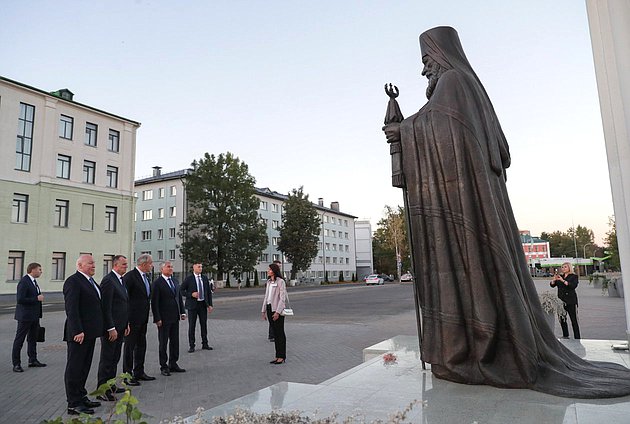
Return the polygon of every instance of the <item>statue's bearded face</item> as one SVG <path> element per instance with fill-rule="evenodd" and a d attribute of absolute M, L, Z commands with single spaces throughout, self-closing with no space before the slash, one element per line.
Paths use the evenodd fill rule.
<path fill-rule="evenodd" d="M 429 56 L 425 55 L 422 59 L 424 66 L 422 73 L 423 76 L 426 76 L 429 81 L 426 93 L 428 100 L 432 95 L 442 71 L 441 66 Z"/>

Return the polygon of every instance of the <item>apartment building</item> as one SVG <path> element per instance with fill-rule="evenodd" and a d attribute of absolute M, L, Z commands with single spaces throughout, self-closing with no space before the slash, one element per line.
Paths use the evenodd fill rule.
<path fill-rule="evenodd" d="M 357 271 L 357 278 L 362 279 L 363 277 L 372 273 L 374 269 L 373 262 L 372 235 L 371 224 L 369 220 L 357 220 L 355 223 L 356 251 Z"/>
<path fill-rule="evenodd" d="M 135 194 L 137 198 L 135 217 L 134 258 L 143 253 L 150 253 L 156 261 L 167 259 L 172 261 L 177 278 L 183 278 L 189 270 L 189 264 L 184 263 L 178 247 L 182 241 L 179 235 L 180 224 L 186 220 L 186 195 L 183 183 L 189 170 L 162 173 L 160 167 L 154 167 L 152 176 L 140 179 L 135 182 Z M 310 268 L 298 275 L 300 281 L 316 283 L 324 281 L 326 274 L 329 281 L 338 281 L 341 274 L 346 282 L 356 273 L 356 269 L 354 216 L 340 211 L 338 202 L 331 203 L 330 207 L 324 207 L 323 199 L 319 199 L 318 205 L 314 205 L 321 217 L 322 229 L 318 245 L 319 251 Z M 285 274 L 290 275 L 291 265 L 277 248 L 284 203 L 289 197 L 266 188 L 256 188 L 256 195 L 259 200 L 259 217 L 265 223 L 269 242 L 261 254 L 254 271 L 241 275 L 243 285 L 248 277 L 252 283 L 257 272 L 259 280 L 266 281 L 268 265 L 275 260 L 280 260 Z M 219 281 L 227 276 L 214 277 Z"/>
<path fill-rule="evenodd" d="M 67 276 L 75 271 L 75 261 L 81 253 L 91 253 L 97 262 L 96 277 L 100 277 L 111 269 L 112 256 L 116 254 L 130 255 L 132 250 L 133 222 L 133 187 L 135 159 L 136 132 L 141 123 L 74 101 L 72 91 L 64 89 L 50 93 L 0 76 L 0 145 L 2 149 L 0 172 L 0 230 L 4 236 L 0 242 L 1 252 L 7 260 L 0 263 L 0 272 L 6 276 L 0 293 L 15 293 L 17 282 L 26 271 L 29 262 L 42 263 L 43 273 L 39 283 L 43 291 L 60 291 Z"/>

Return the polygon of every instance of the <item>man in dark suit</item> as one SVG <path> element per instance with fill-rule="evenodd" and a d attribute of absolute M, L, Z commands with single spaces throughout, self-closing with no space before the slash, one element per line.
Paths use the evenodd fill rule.
<path fill-rule="evenodd" d="M 144 366 L 146 351 L 146 334 L 149 314 L 151 294 L 149 274 L 152 268 L 153 263 L 151 255 L 142 254 L 137 259 L 135 268 L 123 276 L 123 282 L 127 290 L 129 301 L 129 324 L 130 330 L 125 339 L 123 363 L 123 372 L 132 374 L 133 378 L 127 381 L 128 385 L 136 386 L 140 384 L 138 380 L 148 381 L 155 380 L 155 377 L 150 376 L 145 373 Z"/>
<path fill-rule="evenodd" d="M 193 264 L 193 274 L 187 277 L 184 281 L 181 287 L 181 292 L 186 298 L 186 308 L 188 312 L 189 326 L 188 336 L 189 340 L 189 348 L 188 352 L 191 353 L 195 351 L 195 332 L 197 317 L 199 320 L 201 329 L 202 349 L 207 350 L 214 350 L 208 343 L 207 332 L 207 314 L 212 312 L 213 308 L 212 299 L 212 293 L 209 281 L 207 277 L 202 275 L 203 266 L 200 262 Z"/>
<path fill-rule="evenodd" d="M 18 321 L 15 339 L 13 345 L 12 354 L 13 372 L 23 372 L 21 365 L 21 351 L 24 341 L 27 336 L 27 352 L 29 360 L 29 367 L 45 367 L 46 364 L 39 362 L 37 358 L 36 342 L 39 329 L 39 320 L 42 316 L 42 302 L 44 298 L 35 279 L 40 277 L 42 273 L 41 265 L 38 263 L 30 263 L 27 268 L 27 274 L 19 282 L 17 288 L 17 302 L 14 319 Z"/>
<path fill-rule="evenodd" d="M 64 378 L 69 414 L 77 415 L 82 413 L 93 414 L 93 408 L 101 405 L 101 403 L 89 400 L 85 386 L 91 366 L 96 339 L 103 334 L 103 321 L 100 289 L 92 277 L 95 272 L 95 265 L 93 257 L 87 253 L 79 257 L 77 261 L 77 272 L 66 279 L 63 288 L 65 307 L 67 317 L 64 328 L 64 341 L 67 341 L 67 361 Z"/>
<path fill-rule="evenodd" d="M 112 271 L 103 278 L 100 287 L 101 291 L 104 326 L 106 333 L 101 338 L 101 351 L 98 372 L 97 387 L 116 377 L 117 366 L 121 356 L 123 337 L 129 335 L 128 314 L 128 295 L 123 283 L 122 276 L 126 273 L 128 262 L 126 256 L 117 255 L 113 257 Z M 97 399 L 105 401 L 116 401 L 115 393 L 124 393 L 125 390 L 114 386 L 103 395 L 99 395 Z"/>
<path fill-rule="evenodd" d="M 160 266 L 161 275 L 153 282 L 152 291 L 151 305 L 154 321 L 157 326 L 159 346 L 159 358 L 161 374 L 165 376 L 170 376 L 172 372 L 185 372 L 185 370 L 179 367 L 177 363 L 179 356 L 179 321 L 186 319 L 179 283 L 172 277 L 173 273 L 173 267 L 171 261 L 165 261 Z"/>

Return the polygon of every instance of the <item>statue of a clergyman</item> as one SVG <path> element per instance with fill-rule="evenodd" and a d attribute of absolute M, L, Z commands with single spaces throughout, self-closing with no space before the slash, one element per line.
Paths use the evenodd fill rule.
<path fill-rule="evenodd" d="M 524 257 L 519 233 L 507 193 L 505 169 L 511 164 L 508 145 L 489 97 L 466 57 L 456 31 L 449 27 L 436 27 L 425 32 L 419 38 L 424 69 L 421 74 L 428 78 L 427 103 L 415 114 L 403 120 L 395 100 L 399 92 L 391 87 L 385 89 L 391 98 L 384 130 L 393 155 L 394 185 L 405 188 L 416 277 L 416 295 L 422 316 L 421 353 L 435 377 L 467 384 L 484 384 L 507 388 L 527 388 L 564 397 L 583 398 L 617 397 L 630 394 L 630 370 L 618 364 L 588 362 L 577 357 L 558 341 L 546 323 L 540 303 Z"/>

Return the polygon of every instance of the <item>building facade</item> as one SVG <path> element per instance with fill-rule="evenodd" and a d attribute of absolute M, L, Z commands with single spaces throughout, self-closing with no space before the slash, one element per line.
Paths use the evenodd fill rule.
<path fill-rule="evenodd" d="M 176 275 L 182 279 L 190 270 L 190 264 L 185 264 L 179 250 L 182 240 L 179 234 L 180 225 L 186 219 L 186 195 L 183 182 L 189 170 L 183 170 L 162 174 L 160 167 L 154 167 L 153 176 L 135 181 L 136 210 L 135 215 L 134 258 L 143 253 L 150 253 L 156 262 L 167 259 L 172 261 Z M 333 202 L 330 207 L 324 207 L 322 198 L 315 206 L 322 222 L 322 227 L 318 244 L 319 250 L 310 268 L 306 271 L 298 274 L 300 282 L 317 283 L 323 282 L 327 276 L 329 281 L 350 280 L 356 273 L 356 254 L 354 221 L 356 217 L 340 211 L 338 202 Z M 266 281 L 268 265 L 275 260 L 281 261 L 283 271 L 286 276 L 290 275 L 291 265 L 277 249 L 284 204 L 287 196 L 266 188 L 256 188 L 256 195 L 259 200 L 259 217 L 265 223 L 268 240 L 268 244 L 261 254 L 254 270 L 241 276 L 242 284 L 249 278 L 252 285 L 256 275 L 260 281 Z M 217 280 L 227 279 L 227 276 L 212 276 Z"/>
<path fill-rule="evenodd" d="M 37 262 L 42 265 L 43 274 L 38 281 L 43 291 L 60 291 L 66 277 L 75 271 L 75 261 L 81 253 L 91 253 L 97 262 L 96 277 L 100 277 L 111 269 L 112 257 L 116 254 L 130 255 L 132 251 L 133 221 L 133 187 L 135 159 L 136 133 L 140 123 L 74 101 L 72 93 L 66 89 L 50 93 L 0 76 L 0 143 L 2 150 L 0 176 L 0 230 L 4 236 L 0 242 L 2 253 L 7 260 L 0 263 L 5 277 L 0 293 L 15 293 L 17 281 L 25 274 L 28 263 Z"/>
<path fill-rule="evenodd" d="M 167 260 L 172 262 L 176 278 L 181 281 L 186 273 L 185 265 L 181 257 L 179 247 L 181 240 L 178 234 L 181 224 L 185 219 L 185 195 L 183 181 L 188 171 L 183 170 L 162 174 L 161 168 L 156 166 L 153 170 L 153 175 L 149 177 L 140 179 L 135 182 L 136 209 L 134 216 L 135 227 L 133 257 L 134 261 L 141 254 L 146 253 L 151 254 L 155 263 Z"/>
<path fill-rule="evenodd" d="M 370 220 L 359 220 L 355 222 L 356 251 L 357 273 L 357 279 L 362 279 L 363 277 L 372 273 L 374 268 L 373 263 L 372 233 Z"/>
<path fill-rule="evenodd" d="M 550 253 L 549 242 L 547 241 L 531 235 L 530 231 L 521 229 L 520 234 L 523 251 L 530 270 L 531 275 L 536 275 L 540 273 L 540 265 L 543 260 L 550 258 Z"/>

